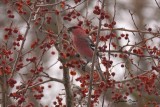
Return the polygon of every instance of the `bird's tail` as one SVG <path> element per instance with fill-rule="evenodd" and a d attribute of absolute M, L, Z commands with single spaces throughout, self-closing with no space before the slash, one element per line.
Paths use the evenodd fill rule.
<path fill-rule="evenodd" d="M 101 69 L 98 57 L 97 60 L 98 61 L 94 64 L 97 64 L 95 65 L 98 72 L 101 78 L 105 83 L 106 81 L 106 79 L 104 75 L 102 70 Z"/>

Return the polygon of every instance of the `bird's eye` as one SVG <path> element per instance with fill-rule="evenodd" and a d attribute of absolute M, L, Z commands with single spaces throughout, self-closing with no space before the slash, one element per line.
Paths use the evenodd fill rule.
<path fill-rule="evenodd" d="M 76 54 L 76 57 L 80 57 L 80 55 L 78 54 Z"/>
<path fill-rule="evenodd" d="M 94 50 L 95 50 L 95 45 L 94 44 L 90 44 L 91 49 Z"/>

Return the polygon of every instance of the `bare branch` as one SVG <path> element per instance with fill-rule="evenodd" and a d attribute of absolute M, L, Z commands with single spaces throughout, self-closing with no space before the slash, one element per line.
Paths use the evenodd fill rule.
<path fill-rule="evenodd" d="M 24 40 L 23 40 L 19 51 L 14 64 L 12 71 L 11 77 L 10 77 L 11 79 L 14 75 L 16 68 L 17 65 L 19 60 L 22 53 L 23 48 L 26 40 L 27 35 L 30 29 L 30 24 L 32 16 L 32 12 L 31 11 L 29 18 L 27 22 L 27 26 L 24 36 Z"/>
<path fill-rule="evenodd" d="M 87 107 L 90 107 L 91 105 L 91 99 L 92 89 L 93 75 L 94 66 L 96 58 L 98 46 L 100 39 L 99 40 L 100 35 L 100 31 L 102 23 L 102 19 L 100 17 L 99 22 L 99 24 L 97 34 L 95 47 L 94 54 L 92 60 L 92 64 L 90 74 L 90 79 L 89 84 L 90 82 L 89 89 L 88 98 L 88 102 Z M 101 12 L 102 12 L 104 8 L 105 0 L 103 0 L 102 3 Z"/>

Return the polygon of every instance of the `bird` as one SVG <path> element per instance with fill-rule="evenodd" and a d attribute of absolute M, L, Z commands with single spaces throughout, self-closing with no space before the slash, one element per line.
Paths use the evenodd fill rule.
<path fill-rule="evenodd" d="M 71 34 L 71 38 L 73 45 L 73 46 L 77 52 L 82 58 L 86 60 L 87 64 L 86 65 L 90 62 L 92 62 L 92 59 L 94 55 L 94 46 L 95 46 L 91 39 L 89 37 L 85 30 L 85 29 L 80 26 L 73 26 L 68 28 L 68 32 L 72 33 Z M 97 53 L 96 55 L 96 61 L 95 65 L 97 70 L 103 81 L 106 81 L 105 76 L 104 78 L 103 72 L 100 67 L 99 63 L 96 62 L 99 62 L 98 55 Z"/>

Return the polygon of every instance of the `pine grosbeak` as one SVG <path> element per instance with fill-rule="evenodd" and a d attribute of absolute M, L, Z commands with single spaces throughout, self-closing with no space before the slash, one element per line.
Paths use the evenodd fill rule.
<path fill-rule="evenodd" d="M 72 33 L 71 36 L 72 41 L 75 49 L 80 55 L 82 57 L 87 60 L 87 64 L 89 62 L 92 62 L 93 54 L 94 56 L 94 51 L 93 49 L 94 45 L 93 43 L 88 36 L 88 35 L 82 27 L 78 26 L 74 26 L 69 28 L 68 27 L 68 31 Z M 105 80 L 104 78 L 101 70 L 99 64 L 96 64 L 96 68 L 99 72 L 100 75 L 103 80 Z M 97 55 L 96 58 L 98 59 Z M 97 63 L 97 60 L 96 61 Z"/>
<path fill-rule="evenodd" d="M 70 31 L 72 33 L 71 36 L 72 41 L 75 49 L 81 56 L 87 60 L 87 62 L 91 62 L 92 60 L 93 54 L 93 50 L 92 48 L 93 44 L 92 42 L 86 33 L 84 29 L 79 26 L 73 26 L 75 27 L 71 27 L 67 30 Z"/>

